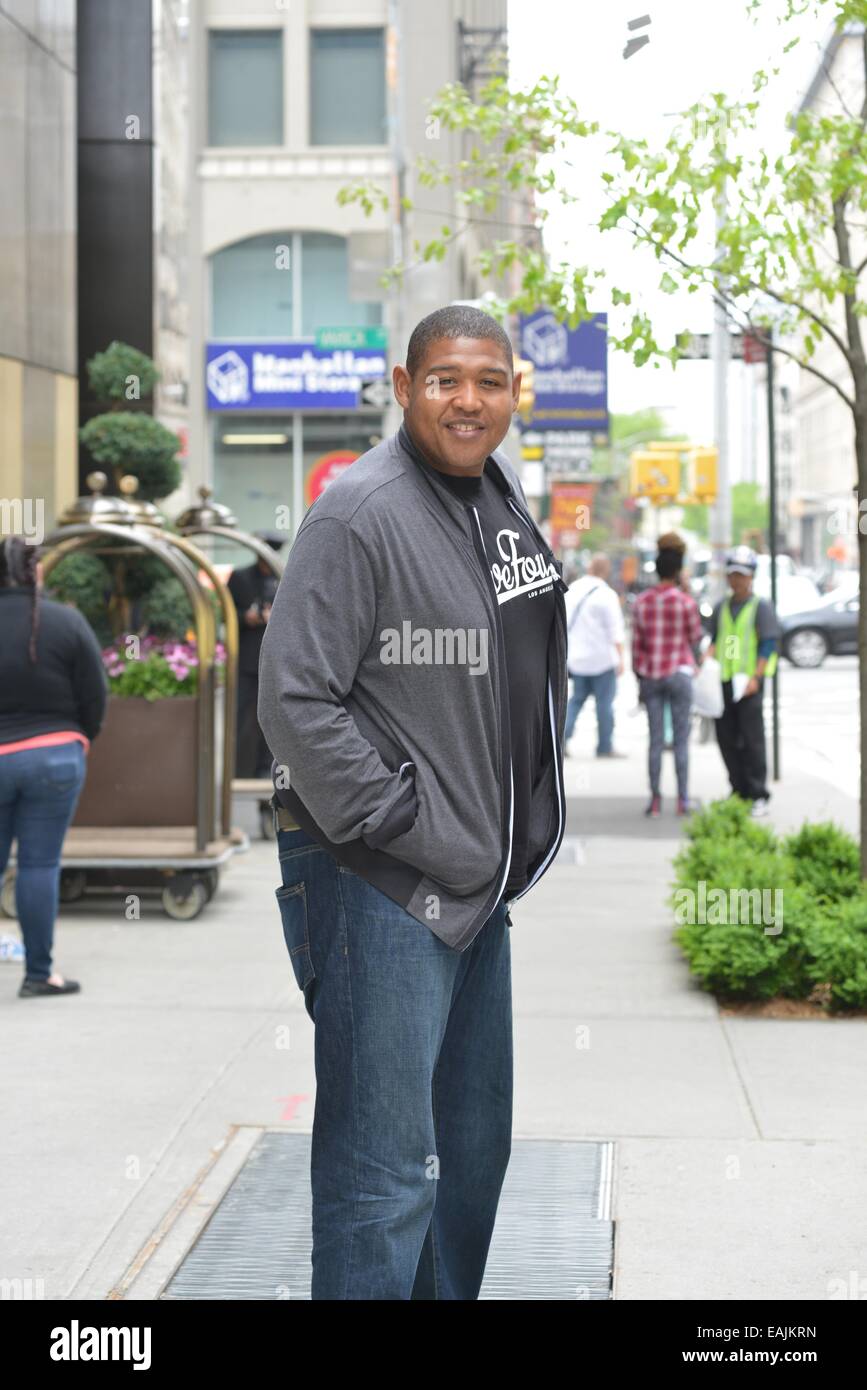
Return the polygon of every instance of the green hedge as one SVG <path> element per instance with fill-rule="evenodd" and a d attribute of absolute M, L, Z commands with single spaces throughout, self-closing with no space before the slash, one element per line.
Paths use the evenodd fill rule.
<path fill-rule="evenodd" d="M 712 804 L 689 819 L 686 842 L 673 861 L 676 875 L 670 899 L 677 923 L 674 935 L 701 986 L 725 999 L 760 1000 L 780 996 L 795 999 L 823 997 L 836 1010 L 867 1007 L 867 887 L 860 878 L 858 845 L 851 835 L 832 822 L 806 823 L 795 833 L 784 837 L 751 819 L 749 802 L 733 797 Z"/>

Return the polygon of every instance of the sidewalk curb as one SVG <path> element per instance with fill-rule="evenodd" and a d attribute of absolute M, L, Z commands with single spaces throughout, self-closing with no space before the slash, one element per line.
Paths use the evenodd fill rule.
<path fill-rule="evenodd" d="M 158 1298 L 199 1236 L 265 1130 L 265 1126 L 233 1126 L 229 1137 L 217 1148 L 192 1184 L 183 1192 L 131 1262 L 119 1281 L 106 1295 L 106 1300 L 154 1300 Z"/>

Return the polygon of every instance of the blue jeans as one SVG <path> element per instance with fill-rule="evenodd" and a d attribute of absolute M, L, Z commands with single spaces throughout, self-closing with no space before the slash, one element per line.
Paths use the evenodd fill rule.
<path fill-rule="evenodd" d="M 598 733 L 597 756 L 612 752 L 612 738 L 614 726 L 614 714 L 613 710 L 617 681 L 616 667 L 592 676 L 581 675 L 571 676 L 572 692 L 567 706 L 564 741 L 571 738 L 577 718 L 591 692 L 595 700 Z"/>
<path fill-rule="evenodd" d="M 277 839 L 283 886 L 277 891 L 286 948 L 314 1028 L 316 1094 L 311 1151 L 312 1223 L 312 1298 L 339 1300 L 477 1299 L 511 1148 L 513 1065 L 509 929 L 502 900 L 466 950 L 457 952 L 381 892 L 342 866 L 303 831 L 279 830 Z"/>
<path fill-rule="evenodd" d="M 54 922 L 58 911 L 61 850 L 66 832 L 74 813 L 86 774 L 86 755 L 83 745 L 77 741 L 0 755 L 0 879 L 5 872 L 13 840 L 17 840 L 16 905 L 25 951 L 25 974 L 29 979 L 46 980 L 51 975 Z"/>
<path fill-rule="evenodd" d="M 639 677 L 640 697 L 647 710 L 650 737 L 648 759 L 648 771 L 652 796 L 660 796 L 661 759 L 665 740 L 665 705 L 668 701 L 671 713 L 678 798 L 688 800 L 688 740 L 693 691 L 693 676 L 676 671 L 671 675 L 661 678 Z"/>

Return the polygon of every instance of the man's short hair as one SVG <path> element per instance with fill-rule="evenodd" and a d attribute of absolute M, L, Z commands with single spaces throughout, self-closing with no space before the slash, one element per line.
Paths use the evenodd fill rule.
<path fill-rule="evenodd" d="M 409 338 L 405 367 L 410 376 L 414 375 L 431 343 L 443 339 L 467 338 L 477 340 L 493 340 L 500 346 L 512 375 L 513 353 L 511 341 L 501 324 L 489 314 L 473 306 L 459 304 L 446 306 L 428 315 L 417 324 Z"/>
<path fill-rule="evenodd" d="M 684 555 L 681 549 L 673 547 L 661 547 L 658 552 L 656 560 L 656 568 L 658 575 L 662 580 L 674 577 L 682 571 Z"/>

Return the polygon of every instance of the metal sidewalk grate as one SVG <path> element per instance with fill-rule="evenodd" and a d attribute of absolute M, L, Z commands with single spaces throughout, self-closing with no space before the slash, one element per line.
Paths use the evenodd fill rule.
<path fill-rule="evenodd" d="M 610 1199 L 613 1146 L 609 1143 L 514 1139 L 480 1298 L 484 1299 L 593 1300 L 610 1298 L 613 1240 Z M 261 1137 L 160 1297 L 166 1299 L 219 1300 L 310 1299 L 310 1135 L 271 1131 Z"/>

